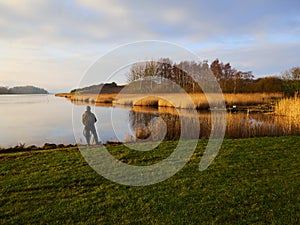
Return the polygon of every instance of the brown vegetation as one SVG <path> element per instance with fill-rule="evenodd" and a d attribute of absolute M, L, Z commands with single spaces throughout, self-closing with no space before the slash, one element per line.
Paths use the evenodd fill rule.
<path fill-rule="evenodd" d="M 278 102 L 275 107 L 275 114 L 278 116 L 276 117 L 279 122 L 284 123 L 286 128 L 287 132 L 292 132 L 295 130 L 300 130 L 300 97 L 297 97 L 297 95 L 293 96 L 295 97 L 289 98 L 285 98 Z"/>
<path fill-rule="evenodd" d="M 60 97 L 64 97 L 68 99 L 75 104 L 92 104 L 97 106 L 100 104 L 111 104 L 117 95 L 116 93 L 108 94 L 83 94 L 79 95 L 75 94 L 60 93 L 55 95 L 55 96 Z"/>
<path fill-rule="evenodd" d="M 186 109 L 190 108 L 203 109 L 209 109 L 209 106 L 206 95 L 202 93 L 189 94 L 191 99 L 194 104 L 191 104 L 191 102 L 185 94 L 155 94 L 158 96 L 151 96 L 144 94 L 137 95 L 135 94 L 118 95 L 113 103 L 117 105 L 128 105 L 143 106 L 166 107 L 170 107 Z M 282 98 L 282 94 L 278 93 L 249 93 L 245 94 L 224 94 L 223 96 L 227 107 L 231 107 L 234 105 L 243 107 L 248 106 L 255 106 L 259 105 L 270 106 L 274 103 L 274 100 Z M 219 94 L 210 94 L 211 103 L 216 106 L 220 105 L 222 95 L 221 97 Z"/>
<path fill-rule="evenodd" d="M 292 118 L 296 120 L 297 119 L 300 117 L 300 96 L 299 98 L 296 94 L 294 97 L 290 98 L 286 98 L 282 99 L 276 104 L 275 109 L 275 113 L 278 115 Z"/>
<path fill-rule="evenodd" d="M 64 97 L 68 99 L 75 104 L 92 104 L 98 106 L 105 104 L 137 106 L 167 107 L 186 109 L 193 108 L 206 110 L 210 108 L 206 95 L 202 93 L 191 93 L 187 95 L 185 94 L 169 94 L 165 93 L 152 95 L 146 94 L 85 94 L 79 95 L 73 94 L 61 93 L 55 95 L 58 97 Z M 225 101 L 226 107 L 229 108 L 235 105 L 238 107 L 249 107 L 254 106 L 267 107 L 271 108 L 274 104 L 275 100 L 282 98 L 284 96 L 280 93 L 258 93 L 232 94 L 228 93 L 222 95 Z M 222 96 L 218 94 L 210 94 L 209 95 L 213 106 L 217 106 L 221 104 Z"/>

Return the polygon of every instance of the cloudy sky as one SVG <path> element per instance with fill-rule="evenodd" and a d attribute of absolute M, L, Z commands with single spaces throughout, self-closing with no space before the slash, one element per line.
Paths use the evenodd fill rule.
<path fill-rule="evenodd" d="M 0 0 L 0 86 L 31 85 L 39 86 L 53 92 L 70 90 L 77 86 L 81 78 L 89 66 L 102 55 L 119 46 L 127 43 L 145 40 L 155 40 L 171 42 L 182 46 L 196 53 L 201 58 L 211 61 L 217 58 L 224 62 L 230 62 L 232 66 L 240 70 L 251 70 L 256 77 L 277 74 L 294 66 L 300 66 L 300 0 L 213 0 L 209 1 L 195 0 L 180 1 L 174 0 L 145 1 L 131 0 L 107 1 L 99 0 Z"/>

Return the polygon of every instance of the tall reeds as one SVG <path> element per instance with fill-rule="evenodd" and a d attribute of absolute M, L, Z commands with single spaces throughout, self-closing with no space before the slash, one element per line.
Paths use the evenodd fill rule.
<path fill-rule="evenodd" d="M 143 106 L 166 107 L 171 107 L 185 109 L 193 108 L 202 109 L 207 109 L 210 107 L 206 95 L 202 93 L 193 93 L 189 95 L 192 100 L 193 104 L 188 100 L 186 94 L 172 93 L 163 93 L 161 94 L 157 94 L 157 96 L 152 96 L 144 94 L 121 94 L 116 97 L 113 103 L 117 105 L 132 105 Z M 276 99 L 282 98 L 282 94 L 278 93 L 248 93 L 246 94 L 223 94 L 226 106 L 230 107 L 234 105 L 241 106 L 249 106 L 263 104 L 270 104 Z M 216 94 L 209 94 L 210 99 L 210 103 L 216 106 L 220 104 L 221 100 L 220 95 Z"/>
<path fill-rule="evenodd" d="M 280 123 L 284 123 L 288 133 L 298 131 L 300 131 L 300 98 L 296 94 L 294 97 L 290 98 L 285 98 L 278 102 L 275 107 L 275 115 L 277 116 L 277 120 L 282 122 Z"/>
<path fill-rule="evenodd" d="M 299 118 L 300 114 L 300 96 L 299 98 L 296 94 L 294 97 L 290 98 L 286 98 L 282 99 L 276 104 L 275 109 L 275 113 L 278 115 L 289 117 L 296 119 Z"/>
<path fill-rule="evenodd" d="M 58 94 L 55 96 L 67 98 L 76 104 L 87 104 L 108 103 L 116 105 L 144 106 L 163 107 L 170 107 L 184 109 L 196 108 L 201 110 L 210 108 L 210 106 L 206 95 L 202 93 L 190 93 L 189 95 L 190 99 L 187 99 L 187 94 L 177 93 L 154 93 L 153 96 L 150 94 L 130 94 L 126 93 L 118 94 L 115 93 L 113 94 Z M 278 93 L 255 93 L 235 94 L 231 94 L 227 93 L 223 95 L 226 106 L 230 107 L 234 105 L 241 106 L 248 106 L 262 104 L 270 104 L 276 99 L 282 98 L 282 94 Z M 210 102 L 212 105 L 216 106 L 220 105 L 221 101 L 220 95 L 216 94 L 209 94 Z"/>

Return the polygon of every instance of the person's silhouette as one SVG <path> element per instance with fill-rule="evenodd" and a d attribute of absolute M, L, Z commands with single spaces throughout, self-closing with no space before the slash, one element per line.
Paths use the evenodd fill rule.
<path fill-rule="evenodd" d="M 93 136 L 96 144 L 98 144 L 98 138 L 95 126 L 94 125 L 97 121 L 96 117 L 91 111 L 91 107 L 87 105 L 86 110 L 82 116 L 82 122 L 84 126 L 84 128 L 83 133 L 86 139 L 87 144 L 90 145 L 91 133 Z"/>

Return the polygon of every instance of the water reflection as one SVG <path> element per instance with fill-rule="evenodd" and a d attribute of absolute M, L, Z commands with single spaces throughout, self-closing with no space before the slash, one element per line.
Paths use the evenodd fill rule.
<path fill-rule="evenodd" d="M 187 134 L 186 136 L 182 136 L 182 138 L 188 138 L 192 135 L 188 132 L 195 129 L 194 124 L 196 127 L 196 120 L 199 119 L 201 128 L 200 133 L 200 138 L 209 137 L 211 132 L 210 119 L 210 112 L 203 112 L 199 114 L 199 118 L 195 118 L 191 112 L 192 111 L 165 107 L 156 108 L 138 107 L 134 106 L 129 113 L 129 117 L 130 125 L 135 132 L 136 138 L 142 139 L 147 138 L 151 135 L 150 131 L 158 133 L 164 126 L 166 130 L 164 140 L 175 140 L 180 138 L 181 132 Z M 150 122 L 157 118 L 161 118 L 160 123 L 152 123 Z M 162 138 L 152 134 L 152 140 L 156 140 Z M 181 120 L 184 120 L 184 123 L 181 123 Z"/>
<path fill-rule="evenodd" d="M 300 122 L 288 123 L 283 117 L 275 116 L 273 114 L 237 112 L 235 113 L 227 113 L 227 120 L 225 138 L 243 138 L 254 137 L 271 136 L 294 135 L 300 135 Z M 195 118 L 189 115 L 190 114 L 188 110 L 180 110 L 180 115 L 184 115 L 184 119 L 186 122 L 183 127 L 181 127 L 180 120 L 177 109 L 166 107 L 155 108 L 139 107 L 134 106 L 129 113 L 129 117 L 130 125 L 135 132 L 136 138 L 143 139 L 147 139 L 151 135 L 151 131 L 156 131 L 161 129 L 160 123 L 156 123 L 153 128 L 151 121 L 156 118 L 160 117 L 165 124 L 167 131 L 164 139 L 167 140 L 179 139 L 181 129 L 189 130 L 195 122 Z M 201 126 L 199 138 L 209 138 L 212 130 L 211 119 L 211 113 L 208 111 L 198 111 L 198 118 Z M 219 118 L 217 112 L 216 114 L 217 120 L 221 118 L 221 113 Z M 156 137 L 154 134 L 154 141 Z"/>
<path fill-rule="evenodd" d="M 19 143 L 25 143 L 27 146 L 32 144 L 40 146 L 47 142 L 52 143 L 73 144 L 75 141 L 73 136 L 78 137 L 75 142 L 85 144 L 86 142 L 83 132 L 82 115 L 87 105 L 77 104 L 72 104 L 67 100 L 63 98 L 59 98 L 49 95 L 36 95 L 32 96 L 24 95 L 14 95 L 12 96 L 0 96 L 0 121 L 1 125 L 0 138 L 0 147 L 8 147 L 17 145 Z M 142 140 L 146 141 L 151 140 L 169 140 L 178 139 L 183 132 L 187 139 L 193 135 L 189 133 L 195 124 L 195 120 L 199 118 L 200 126 L 200 133 L 199 138 L 209 138 L 212 130 L 211 121 L 211 116 L 209 111 L 198 111 L 198 118 L 193 117 L 192 113 L 188 110 L 179 110 L 168 107 L 150 108 L 152 107 L 124 107 L 124 108 L 100 105 L 92 108 L 98 120 L 96 127 L 101 142 L 104 143 L 108 141 L 131 141 Z M 235 113 L 227 113 L 227 120 L 225 137 L 232 138 L 241 138 L 265 136 L 300 135 L 300 121 L 270 114 L 256 113 L 246 113 L 239 112 Z M 181 124 L 180 119 L 183 119 L 185 123 Z M 72 121 L 72 111 L 73 113 L 73 124 Z"/>
<path fill-rule="evenodd" d="M 197 126 L 196 119 L 193 115 L 190 110 L 178 110 L 171 108 L 157 108 L 159 109 L 152 108 L 138 107 L 134 107 L 129 113 L 129 120 L 131 128 L 135 131 L 135 137 L 139 139 L 149 139 L 150 135 L 152 140 L 156 141 L 162 139 L 166 140 L 170 140 L 179 139 L 180 137 L 188 139 L 193 135 L 189 131 L 195 130 L 196 126 Z M 184 122 L 180 121 L 184 119 Z M 164 134 L 163 138 L 161 136 Z"/>

